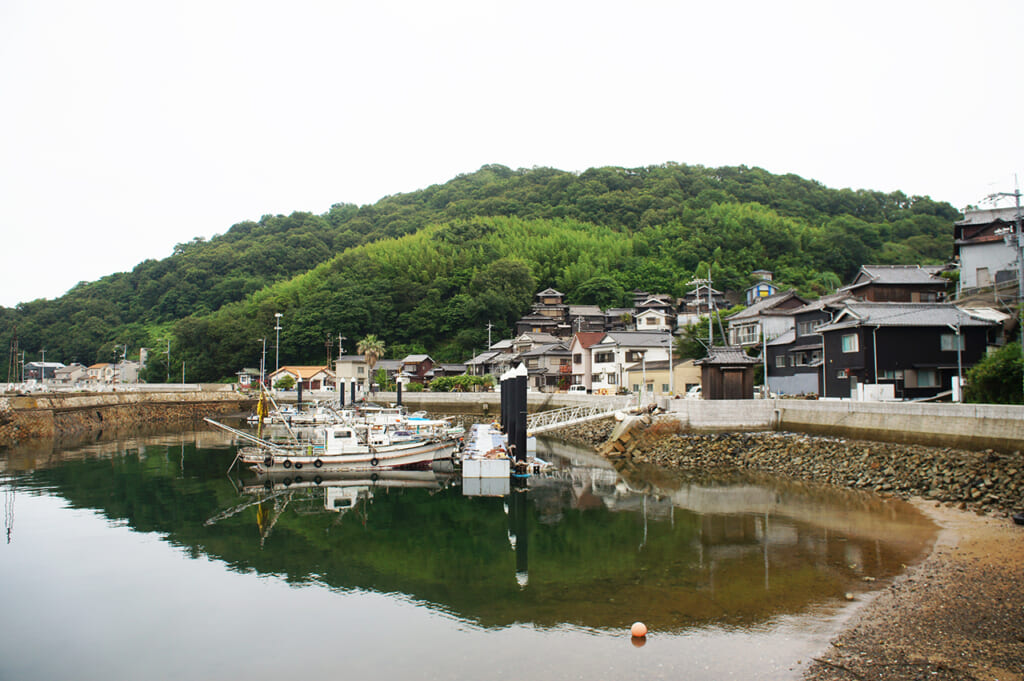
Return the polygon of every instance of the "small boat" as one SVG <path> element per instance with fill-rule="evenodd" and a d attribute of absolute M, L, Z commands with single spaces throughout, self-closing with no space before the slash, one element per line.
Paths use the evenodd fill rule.
<path fill-rule="evenodd" d="M 305 467 L 325 471 L 388 469 L 392 468 L 426 466 L 437 460 L 449 460 L 456 456 L 462 442 L 460 437 L 447 435 L 391 440 L 387 430 L 373 431 L 361 439 L 355 426 L 346 424 L 331 424 L 315 429 L 310 441 L 295 443 L 278 443 L 264 441 L 239 449 L 238 458 L 259 473 L 277 470 L 300 470 Z"/>

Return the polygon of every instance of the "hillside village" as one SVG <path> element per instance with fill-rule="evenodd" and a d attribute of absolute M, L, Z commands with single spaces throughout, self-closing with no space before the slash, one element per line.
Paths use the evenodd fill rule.
<path fill-rule="evenodd" d="M 531 391 L 609 395 L 632 393 L 648 400 L 672 395 L 718 399 L 748 398 L 758 394 L 812 398 L 887 399 L 891 400 L 960 399 L 961 377 L 989 351 L 1006 343 L 1018 323 L 1012 312 L 1020 297 L 1017 250 L 1008 238 L 1015 229 L 1015 208 L 970 211 L 955 225 L 954 264 L 942 266 L 864 264 L 852 281 L 831 294 L 809 300 L 765 270 L 751 271 L 751 284 L 745 291 L 720 291 L 709 280 L 697 279 L 680 299 L 659 292 L 634 291 L 632 306 L 606 309 L 567 302 L 564 294 L 550 287 L 536 293 L 531 311 L 517 320 L 514 337 L 496 341 L 463 364 L 439 363 L 426 354 L 378 360 L 372 368 L 361 355 L 344 354 L 322 366 L 279 366 L 262 372 L 267 385 L 295 385 L 307 390 L 338 390 L 356 400 L 382 387 L 372 383 L 382 369 L 389 383 L 429 385 L 434 379 L 449 376 L 497 376 L 520 364 L 526 365 Z M 54 387 L 105 389 L 136 384 L 146 360 L 145 350 L 138 361 L 129 360 L 123 347 L 121 358 L 88 366 L 40 361 L 25 364 L 25 379 Z M 679 339 L 697 324 L 707 331 L 707 338 L 688 334 L 706 348 L 699 360 L 679 355 Z M 244 367 L 237 374 L 242 388 L 260 382 L 261 370 Z M 709 316 L 718 328 L 708 329 Z"/>

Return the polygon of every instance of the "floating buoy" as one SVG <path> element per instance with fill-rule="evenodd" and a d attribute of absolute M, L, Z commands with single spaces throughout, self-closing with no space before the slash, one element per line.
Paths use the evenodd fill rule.
<path fill-rule="evenodd" d="M 640 638 L 644 638 L 647 634 L 647 628 L 645 624 L 639 621 L 634 623 L 631 628 L 631 633 L 633 637 Z"/>

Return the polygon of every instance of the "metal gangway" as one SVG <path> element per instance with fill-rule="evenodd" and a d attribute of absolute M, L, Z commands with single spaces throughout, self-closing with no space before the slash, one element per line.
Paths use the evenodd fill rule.
<path fill-rule="evenodd" d="M 610 417 L 619 412 L 628 410 L 635 406 L 631 397 L 614 406 L 606 402 L 596 405 L 582 405 L 540 412 L 527 416 L 527 433 L 531 436 L 536 435 L 566 427 Z"/>

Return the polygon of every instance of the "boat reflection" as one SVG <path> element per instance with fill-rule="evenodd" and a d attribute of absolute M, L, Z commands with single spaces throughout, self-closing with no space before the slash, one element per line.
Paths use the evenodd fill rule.
<path fill-rule="evenodd" d="M 548 443 L 539 454 L 556 465 L 550 471 L 510 482 L 501 494 L 463 479 L 454 471 L 382 471 L 374 477 L 365 472 L 309 478 L 261 475 L 239 488 L 256 503 L 261 550 L 276 549 L 272 532 L 283 515 L 294 512 L 284 544 L 293 552 L 302 516 L 324 515 L 342 533 L 352 510 L 361 532 L 345 534 L 342 562 L 320 578 L 345 587 L 400 592 L 487 628 L 529 620 L 539 626 L 627 627 L 640 612 L 648 625 L 663 631 L 682 631 L 695 626 L 750 624 L 843 601 L 844 594 L 874 589 L 922 555 L 935 537 L 935 526 L 907 504 L 866 494 L 754 476 L 686 478 L 665 469 L 617 471 L 608 461 L 587 452 Z M 393 494 L 402 489 L 428 491 L 442 505 L 434 509 L 428 500 Z M 493 542 L 500 537 L 507 559 Z M 287 564 L 297 569 L 293 554 Z"/>

